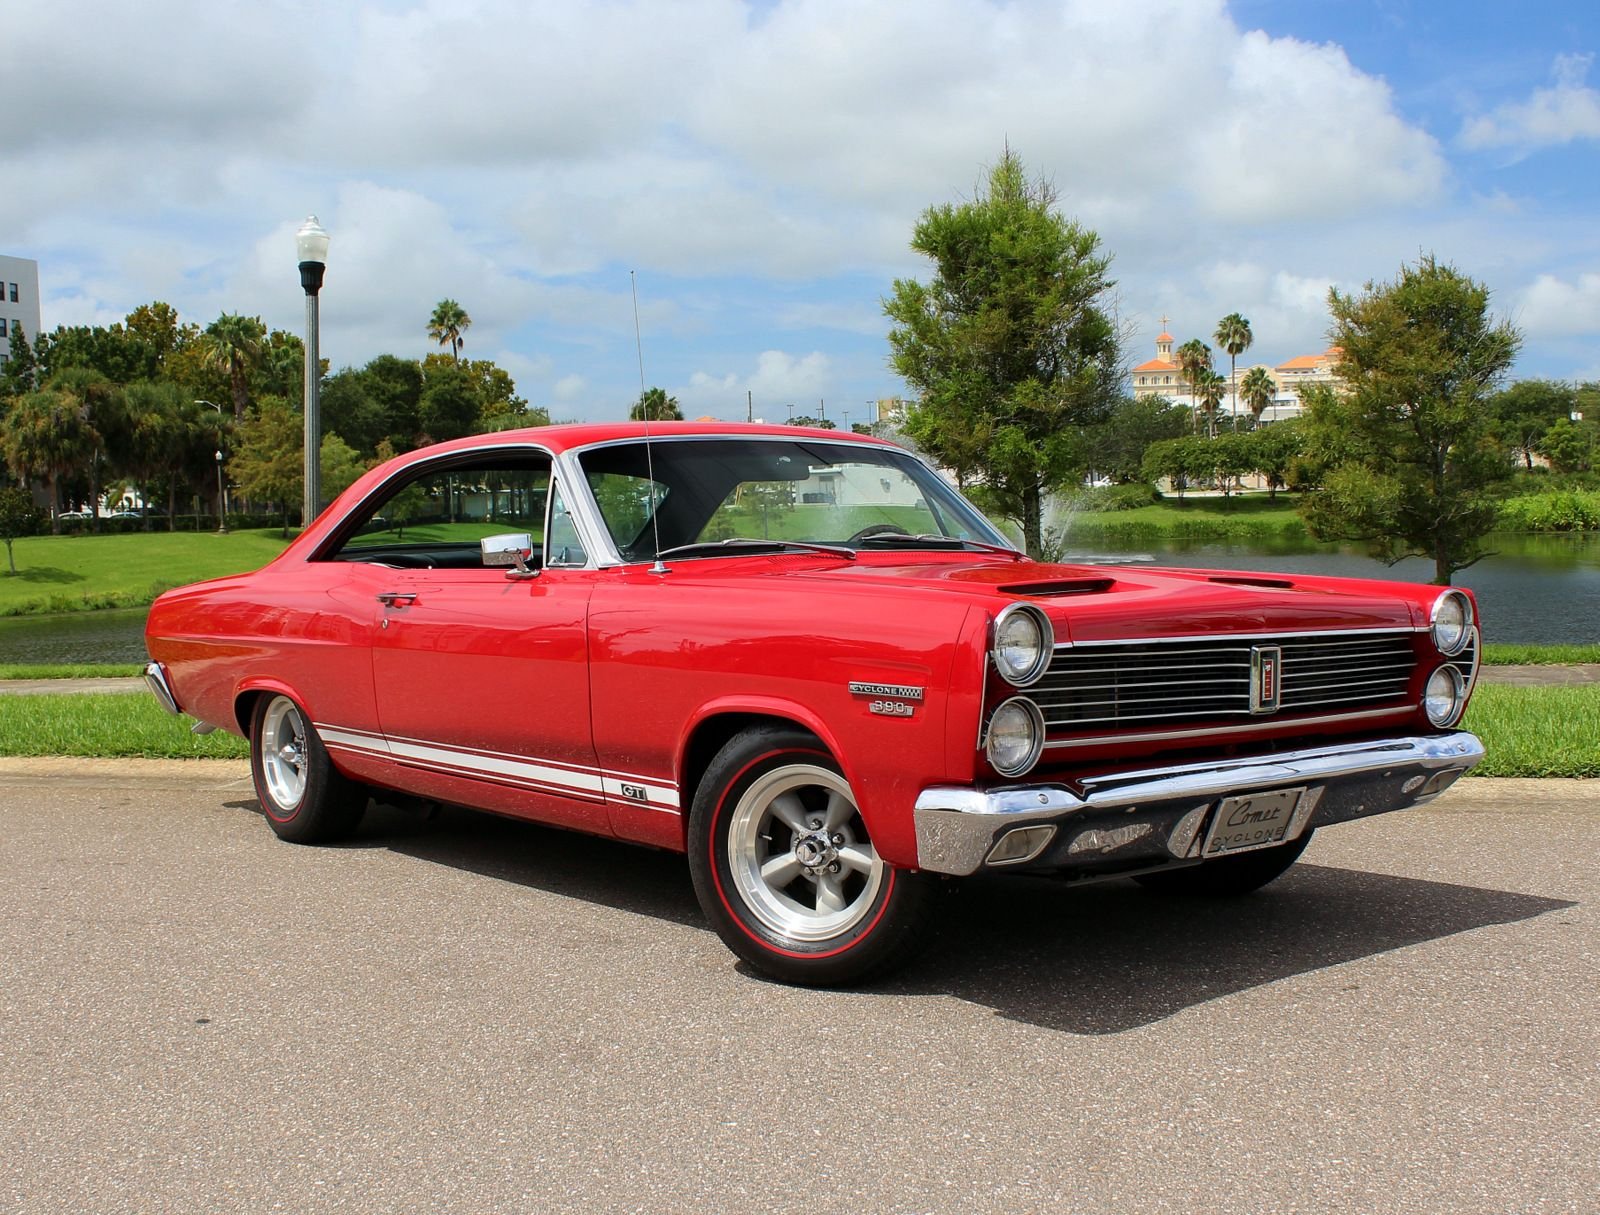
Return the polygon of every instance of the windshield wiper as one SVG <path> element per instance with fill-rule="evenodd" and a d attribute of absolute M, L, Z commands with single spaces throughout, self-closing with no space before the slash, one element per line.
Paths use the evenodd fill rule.
<path fill-rule="evenodd" d="M 858 541 L 858 547 L 878 546 L 887 547 L 929 547 L 976 549 L 1006 555 L 1017 561 L 1027 560 L 1026 555 L 1013 548 L 972 539 L 938 534 L 907 534 L 888 532 L 874 534 Z"/>
<path fill-rule="evenodd" d="M 657 559 L 696 553 L 712 556 L 730 554 L 735 551 L 772 550 L 795 550 L 815 552 L 855 560 L 856 552 L 848 547 L 792 540 L 734 537 L 718 541 L 701 541 L 677 546 L 658 552 Z"/>

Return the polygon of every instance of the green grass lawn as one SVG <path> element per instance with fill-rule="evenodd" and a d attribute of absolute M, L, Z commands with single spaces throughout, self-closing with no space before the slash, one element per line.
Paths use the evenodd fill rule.
<path fill-rule="evenodd" d="M 0 696 L 0 755 L 31 756 L 185 758 L 235 758 L 247 755 L 245 742 L 221 731 L 200 737 L 189 732 L 190 719 L 167 716 L 149 696 L 118 694 L 49 694 L 34 696 Z M 1600 686 L 1526 687 L 1483 685 L 1475 693 L 1463 727 L 1481 735 L 1489 755 L 1476 771 L 1479 776 L 1600 778 Z"/>
<path fill-rule="evenodd" d="M 1123 511 L 1074 513 L 1066 527 L 1073 544 L 1087 542 L 1139 544 L 1165 538 L 1220 542 L 1235 541 L 1263 542 L 1306 539 L 1308 534 L 1297 511 L 1298 497 L 1281 493 L 1274 498 L 1255 494 L 1179 498 L 1173 495 L 1156 504 Z"/>
<path fill-rule="evenodd" d="M 278 529 L 258 529 L 219 535 L 212 533 L 127 533 L 111 535 L 38 536 L 20 538 L 13 543 L 18 574 L 10 576 L 0 562 L 0 616 L 74 611 L 148 604 L 163 590 L 190 582 L 256 569 L 281 552 L 286 543 Z"/>

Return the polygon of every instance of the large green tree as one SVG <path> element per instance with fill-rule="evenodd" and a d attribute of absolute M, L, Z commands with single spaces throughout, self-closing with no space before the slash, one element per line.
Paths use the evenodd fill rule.
<path fill-rule="evenodd" d="M 1092 471 L 1119 482 L 1130 482 L 1141 478 L 1144 454 L 1153 443 L 1186 435 L 1193 429 L 1189 410 L 1160 396 L 1148 396 L 1141 398 L 1126 397 L 1119 401 L 1106 421 L 1093 428 L 1089 435 L 1089 460 Z"/>
<path fill-rule="evenodd" d="M 1568 420 L 1576 408 L 1577 390 L 1573 385 L 1553 381 L 1536 379 L 1516 382 L 1494 395 L 1489 402 L 1496 436 L 1510 449 L 1521 456 L 1529 470 L 1533 468 L 1533 457 L 1549 429 L 1559 421 Z"/>
<path fill-rule="evenodd" d="M 1391 563 L 1413 554 L 1432 558 L 1439 585 L 1486 554 L 1483 541 L 1496 515 L 1492 487 L 1509 473 L 1509 460 L 1494 436 L 1489 397 L 1515 358 L 1522 338 L 1511 323 L 1490 318 L 1488 288 L 1430 255 L 1403 267 L 1393 282 L 1369 282 L 1359 294 L 1330 291 L 1331 342 L 1343 350 L 1334 370 L 1343 390 L 1316 385 L 1306 391 L 1307 453 L 1329 469 L 1321 491 L 1308 495 L 1303 507 L 1309 528 L 1319 539 L 1367 539 L 1379 557 Z"/>
<path fill-rule="evenodd" d="M 897 280 L 883 308 L 894 324 L 889 336 L 892 366 L 920 395 L 906 415 L 906 435 L 965 483 L 977 483 L 992 507 L 1021 524 L 1028 553 L 1043 556 L 1043 507 L 1047 493 L 1082 476 L 1088 461 L 1083 429 L 1105 419 L 1119 396 L 1118 339 L 1105 306 L 1112 283 L 1097 234 L 1057 212 L 1055 190 L 1046 181 L 1029 181 L 1020 158 L 1007 148 L 971 202 L 930 207 L 919 219 L 910 244 L 934 264 L 930 281 Z"/>
<path fill-rule="evenodd" d="M 1235 311 L 1221 319 L 1213 336 L 1219 347 L 1228 353 L 1230 360 L 1229 384 L 1232 394 L 1231 427 L 1237 431 L 1239 388 L 1236 366 L 1237 357 L 1253 344 L 1253 334 L 1249 320 Z"/>
<path fill-rule="evenodd" d="M 25 486 L 30 479 L 44 482 L 50 498 L 52 533 L 59 534 L 60 485 L 64 478 L 87 465 L 94 447 L 93 431 L 85 420 L 83 404 L 71 393 L 44 388 L 15 399 L 0 431 L 0 446 L 11 469 Z"/>

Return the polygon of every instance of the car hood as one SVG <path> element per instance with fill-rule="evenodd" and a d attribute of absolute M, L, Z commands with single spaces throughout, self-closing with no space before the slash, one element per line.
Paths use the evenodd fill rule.
<path fill-rule="evenodd" d="M 1047 612 L 1060 641 L 1087 641 L 1343 629 L 1413 628 L 1417 613 L 1401 585 L 1376 581 L 1292 575 L 1278 576 L 1249 571 L 1191 570 L 1135 565 L 1058 564 L 941 557 L 934 559 L 863 560 L 831 568 L 790 568 L 786 573 L 799 580 L 845 586 L 895 588 L 986 598 L 998 608 L 1011 601 L 1031 602 Z"/>

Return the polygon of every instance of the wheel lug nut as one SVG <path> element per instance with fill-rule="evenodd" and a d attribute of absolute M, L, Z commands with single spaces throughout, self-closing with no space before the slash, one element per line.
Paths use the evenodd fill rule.
<path fill-rule="evenodd" d="M 843 835 L 835 833 L 831 838 L 831 842 L 836 847 L 841 846 L 845 843 Z"/>
<path fill-rule="evenodd" d="M 830 873 L 836 874 L 841 871 L 841 864 L 837 861 L 833 861 L 828 867 Z"/>
<path fill-rule="evenodd" d="M 811 829 L 820 829 L 822 826 L 822 821 L 819 819 L 813 819 L 810 823 Z"/>

